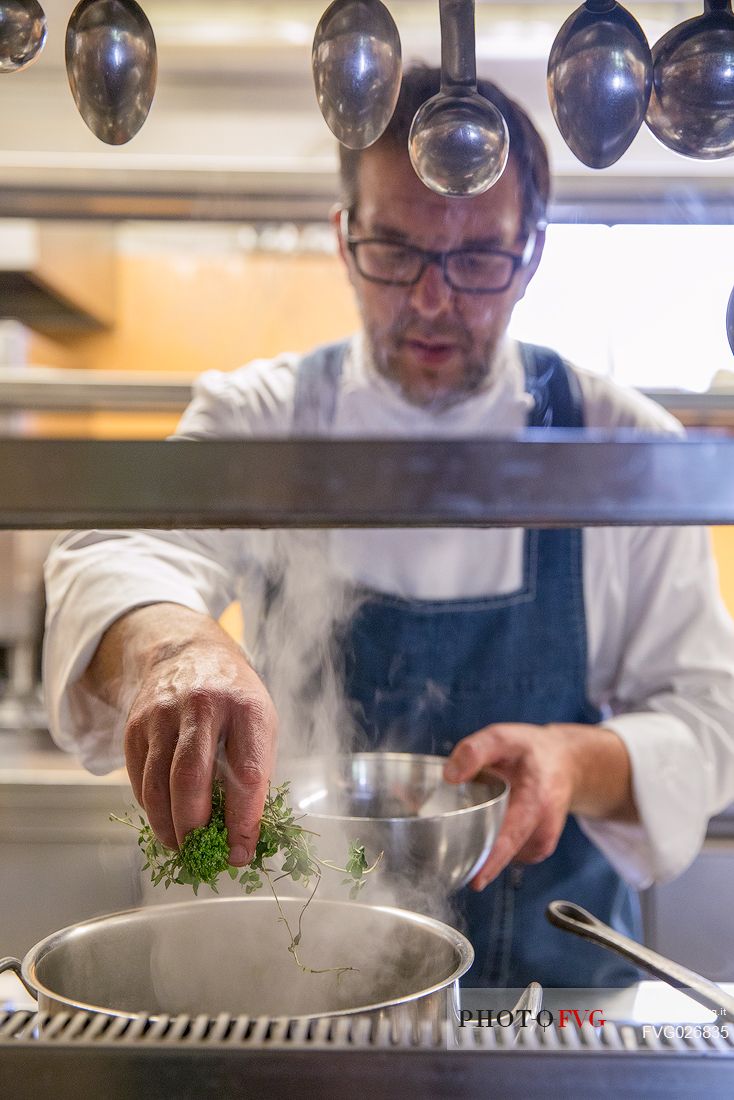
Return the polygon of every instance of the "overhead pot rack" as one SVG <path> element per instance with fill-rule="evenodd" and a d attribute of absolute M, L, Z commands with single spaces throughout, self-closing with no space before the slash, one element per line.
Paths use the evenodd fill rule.
<path fill-rule="evenodd" d="M 432 440 L 359 439 L 355 440 L 309 439 L 195 441 L 112 441 L 36 439 L 0 439 L 0 529 L 114 527 L 165 528 L 520 527 L 734 524 L 734 439 L 713 435 L 681 439 L 554 429 L 530 430 L 509 438 Z"/>

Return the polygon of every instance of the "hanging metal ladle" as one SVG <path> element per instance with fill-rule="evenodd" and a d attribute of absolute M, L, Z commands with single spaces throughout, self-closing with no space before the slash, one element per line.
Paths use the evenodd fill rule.
<path fill-rule="evenodd" d="M 0 5 L 0 73 L 16 72 L 31 64 L 37 57 L 45 45 L 47 34 L 47 23 L 45 13 L 37 0 L 1 0 Z"/>
<path fill-rule="evenodd" d="M 439 0 L 442 45 L 441 90 L 418 109 L 410 130 L 409 148 L 412 165 L 422 182 L 433 191 L 446 196 L 472 196 L 486 191 L 499 179 L 506 165 L 509 151 L 509 137 L 506 122 L 499 110 L 477 91 L 475 35 L 475 0 Z"/>
<path fill-rule="evenodd" d="M 671 29 L 653 47 L 653 87 L 646 118 L 647 125 L 662 144 L 679 154 L 698 159 L 718 159 L 734 154 L 734 17 L 730 0 L 705 0 L 704 13 Z"/>
<path fill-rule="evenodd" d="M 616 162 L 629 146 L 643 124 L 652 86 L 652 60 L 650 48 L 643 30 L 631 14 L 615 0 L 586 0 L 563 24 L 552 46 L 548 61 L 547 84 L 550 103 L 557 126 L 569 148 L 581 162 L 595 169 L 605 168 Z"/>
<path fill-rule="evenodd" d="M 66 68 L 73 97 L 84 122 L 100 140 L 112 145 L 124 144 L 133 138 L 147 118 L 155 92 L 157 76 L 157 54 L 153 30 L 145 14 L 135 0 L 81 0 L 72 13 L 66 33 Z"/>
<path fill-rule="evenodd" d="M 335 0 L 322 17 L 316 29 L 312 51 L 312 67 L 317 100 L 323 116 L 332 132 L 343 145 L 355 149 L 366 148 L 379 139 L 393 115 L 399 93 L 402 73 L 401 43 L 398 30 L 388 10 L 380 0 Z"/>

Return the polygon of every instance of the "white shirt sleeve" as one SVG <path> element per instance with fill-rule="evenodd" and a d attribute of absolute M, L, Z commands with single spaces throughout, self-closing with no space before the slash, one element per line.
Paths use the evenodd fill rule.
<path fill-rule="evenodd" d="M 170 601 L 217 618 L 237 596 L 240 582 L 247 570 L 258 566 L 269 545 L 265 533 L 233 530 L 178 531 L 109 531 L 69 532 L 58 538 L 47 560 L 45 571 L 47 606 L 43 672 L 45 699 L 51 734 L 61 748 L 76 752 L 89 770 L 101 775 L 123 764 L 123 715 L 93 698 L 78 685 L 106 630 L 123 615 L 137 607 Z M 229 374 L 207 371 L 195 384 L 193 400 L 185 412 L 175 438 L 237 437 L 286 431 L 291 419 L 295 358 L 285 356 L 272 365 L 263 361 Z"/>
<path fill-rule="evenodd" d="M 610 673 L 604 701 L 613 715 L 601 723 L 622 737 L 631 758 L 634 792 L 642 823 L 635 825 L 583 819 L 580 825 L 626 879 L 641 888 L 681 873 L 699 852 L 709 818 L 734 800 L 734 629 L 720 597 L 709 532 L 697 527 L 669 528 L 628 529 L 629 544 L 623 602 L 624 614 L 607 623 L 610 639 L 618 664 Z M 595 630 L 599 654 L 605 649 L 604 622 L 596 621 Z M 587 598 L 590 617 L 603 617 L 604 607 Z M 590 682 L 602 670 L 590 672 Z"/>
<path fill-rule="evenodd" d="M 165 602 L 175 603 L 218 618 L 235 597 L 241 567 L 231 531 L 94 531 L 66 533 L 57 540 L 46 563 L 47 618 L 44 645 L 44 690 L 50 730 L 55 741 L 63 748 L 77 753 L 90 771 L 101 774 L 123 764 L 122 725 L 119 713 L 88 695 L 78 684 L 106 630 L 125 613 L 142 606 Z"/>
<path fill-rule="evenodd" d="M 685 870 L 699 852 L 710 818 L 734 800 L 734 626 L 722 602 L 709 531 L 699 527 L 659 527 L 645 528 L 589 528 L 584 533 L 584 585 L 587 620 L 589 693 L 593 701 L 611 715 L 600 724 L 615 731 L 623 740 L 630 756 L 634 794 L 641 821 L 636 825 L 580 818 L 579 824 L 625 879 L 640 889 L 675 876 Z M 646 431 L 681 434 L 682 427 L 673 417 L 638 393 L 612 386 L 601 377 L 578 371 L 590 426 L 633 427 Z"/>

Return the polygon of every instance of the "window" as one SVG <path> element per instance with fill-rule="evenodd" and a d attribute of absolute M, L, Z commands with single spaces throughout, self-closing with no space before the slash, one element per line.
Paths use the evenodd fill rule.
<path fill-rule="evenodd" d="M 734 283 L 734 226 L 657 225 L 553 225 L 549 227 L 545 256 L 533 283 L 514 313 L 511 334 L 533 342 L 551 345 L 580 367 L 611 375 L 619 382 L 645 389 L 681 389 L 705 392 L 717 371 L 734 371 L 734 361 L 725 332 L 726 305 Z"/>

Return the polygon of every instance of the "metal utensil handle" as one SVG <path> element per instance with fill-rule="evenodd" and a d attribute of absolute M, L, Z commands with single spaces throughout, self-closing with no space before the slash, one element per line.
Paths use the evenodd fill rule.
<path fill-rule="evenodd" d="M 36 1000 L 38 999 L 38 992 L 31 986 L 28 983 L 23 976 L 21 961 L 13 957 L 0 958 L 0 974 L 10 970 L 14 973 L 30 995 Z"/>
<path fill-rule="evenodd" d="M 461 88 L 476 92 L 477 73 L 476 64 L 475 0 L 439 0 L 441 35 L 441 84 L 442 90 Z"/>
<path fill-rule="evenodd" d="M 536 982 L 531 982 L 523 992 L 512 1011 L 516 1017 L 522 1012 L 527 1013 L 530 1021 L 530 1027 L 535 1026 L 538 1013 L 542 1010 L 543 994 L 543 986 Z"/>
<path fill-rule="evenodd" d="M 548 905 L 546 915 L 551 924 L 609 949 L 637 964 L 644 969 L 672 985 L 683 990 L 700 1003 L 713 1010 L 724 1010 L 734 1022 L 734 998 L 708 979 L 657 953 L 609 927 L 580 906 L 567 901 L 555 900 Z"/>

